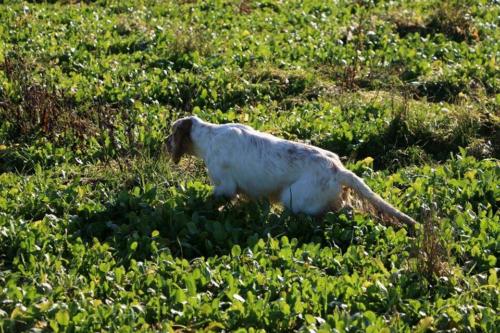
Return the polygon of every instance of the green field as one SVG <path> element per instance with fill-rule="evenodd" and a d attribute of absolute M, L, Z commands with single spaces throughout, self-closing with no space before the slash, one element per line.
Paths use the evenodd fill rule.
<path fill-rule="evenodd" d="M 500 325 L 500 218 L 498 210 L 500 195 L 500 4 L 495 0 L 335 1 L 221 1 L 56 1 L 40 2 L 0 1 L 0 332 L 192 331 L 425 332 L 497 332 Z M 361 212 L 343 210 L 318 219 L 292 214 L 265 201 L 228 203 L 213 199 L 203 162 L 188 157 L 176 166 L 166 156 L 164 143 L 173 121 L 190 113 L 215 123 L 240 122 L 284 138 L 310 143 L 335 152 L 382 197 L 421 223 L 414 235 Z"/>

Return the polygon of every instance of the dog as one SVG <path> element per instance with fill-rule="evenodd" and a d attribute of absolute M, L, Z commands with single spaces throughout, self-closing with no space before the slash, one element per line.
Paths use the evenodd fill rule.
<path fill-rule="evenodd" d="M 232 198 L 240 193 L 252 199 L 267 198 L 273 202 L 279 202 L 294 213 L 303 213 L 313 216 L 321 216 L 331 210 L 337 211 L 343 207 L 346 188 L 353 189 L 362 200 L 368 202 L 380 216 L 394 222 L 402 222 L 411 227 L 417 224 L 415 220 L 398 210 L 371 190 L 360 177 L 344 167 L 337 155 L 320 148 L 279 138 L 256 130 L 243 124 L 214 124 L 206 122 L 195 116 L 190 116 L 175 121 L 172 126 L 172 132 L 167 138 L 166 148 L 174 163 L 178 164 L 182 156 L 186 154 L 195 156 L 202 159 L 206 165 L 209 177 L 214 186 L 213 196 Z"/>

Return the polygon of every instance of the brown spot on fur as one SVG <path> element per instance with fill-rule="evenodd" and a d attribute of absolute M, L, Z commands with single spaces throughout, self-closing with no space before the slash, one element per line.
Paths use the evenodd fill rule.
<path fill-rule="evenodd" d="M 292 164 L 303 158 L 303 154 L 295 147 L 291 147 L 287 149 L 287 154 L 286 158 L 287 158 L 289 164 Z"/>
<path fill-rule="evenodd" d="M 190 151 L 192 144 L 190 136 L 192 125 L 192 119 L 187 118 L 179 121 L 174 124 L 173 132 L 167 139 L 168 144 L 167 145 L 169 153 L 172 155 L 172 159 L 175 164 L 178 164 L 182 156 Z"/>

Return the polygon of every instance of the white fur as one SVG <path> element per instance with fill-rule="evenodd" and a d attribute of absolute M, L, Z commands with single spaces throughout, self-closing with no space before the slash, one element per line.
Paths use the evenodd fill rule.
<path fill-rule="evenodd" d="M 209 176 L 215 187 L 213 192 L 217 196 L 234 197 L 238 192 L 253 198 L 267 197 L 272 200 L 279 201 L 295 213 L 301 212 L 311 215 L 318 215 L 340 207 L 342 203 L 341 194 L 343 185 L 352 188 L 382 212 L 390 215 L 412 226 L 416 222 L 393 207 L 369 189 L 362 179 L 344 167 L 336 154 L 319 148 L 278 138 L 269 134 L 263 133 L 241 124 L 230 124 L 218 125 L 205 122 L 196 116 L 177 120 L 177 123 L 191 118 L 192 124 L 190 135 L 192 149 L 190 153 L 204 160 Z"/>

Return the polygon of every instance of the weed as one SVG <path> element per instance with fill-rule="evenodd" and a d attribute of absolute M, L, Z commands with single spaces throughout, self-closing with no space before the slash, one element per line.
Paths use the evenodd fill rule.
<path fill-rule="evenodd" d="M 2 69 L 5 73 L 8 80 L 14 89 L 13 93 L 14 97 L 9 99 L 4 95 L 4 100 L 0 102 L 0 116 L 8 125 L 10 129 L 8 135 L 16 140 L 35 136 L 40 133 L 48 138 L 55 139 L 64 133 L 68 133 L 77 139 L 82 140 L 87 135 L 93 132 L 93 127 L 87 116 L 79 113 L 73 101 L 61 90 L 51 87 L 49 82 L 37 82 L 33 77 L 33 66 L 29 66 L 29 61 L 14 55 L 5 59 L 2 65 Z"/>
<path fill-rule="evenodd" d="M 65 1 L 54 4 L 10 1 L 0 4 L 0 258 L 0 331 L 236 331 L 246 328 L 251 331 L 495 331 L 498 326 L 498 261 L 499 255 L 498 172 L 498 136 L 497 20 L 500 8 L 487 1 L 355 1 L 338 3 L 334 1 L 122 1 Z M 349 168 L 359 173 L 375 192 L 421 223 L 416 237 L 376 215 L 345 208 L 316 219 L 276 208 L 267 201 L 222 202 L 213 198 L 203 163 L 190 157 L 174 166 L 161 148 L 173 121 L 191 112 L 214 123 L 241 122 L 285 138 L 310 143 L 338 153 Z M 371 210 L 345 192 L 344 199 L 363 212 Z M 420 214 L 432 201 L 438 204 Z"/>
<path fill-rule="evenodd" d="M 459 1 L 447 1 L 443 2 L 440 2 L 434 13 L 430 17 L 429 21 L 427 24 L 428 29 L 433 32 L 440 32 L 452 39 L 459 42 L 464 41 L 471 42 L 475 42 L 479 41 L 479 34 L 477 29 L 474 25 L 471 15 L 468 11 L 467 6 Z"/>
<path fill-rule="evenodd" d="M 411 12 L 412 17 L 407 17 L 411 14 L 407 12 L 405 17 L 399 13 L 391 18 L 396 24 L 396 30 L 399 35 L 404 38 L 408 35 L 417 33 L 422 36 L 426 36 L 433 35 L 437 33 L 441 33 L 447 37 L 455 41 L 460 42 L 464 41 L 469 42 L 478 42 L 480 38 L 479 32 L 475 25 L 472 17 L 465 3 L 458 1 L 446 1 L 437 3 L 437 7 L 433 9 L 431 14 L 425 19 Z"/>
<path fill-rule="evenodd" d="M 420 233 L 417 245 L 417 268 L 418 272 L 424 276 L 430 281 L 435 281 L 436 278 L 450 274 L 449 267 L 449 255 L 442 237 L 439 220 L 436 216 L 436 210 L 435 203 L 433 209 L 425 209 Z"/>

